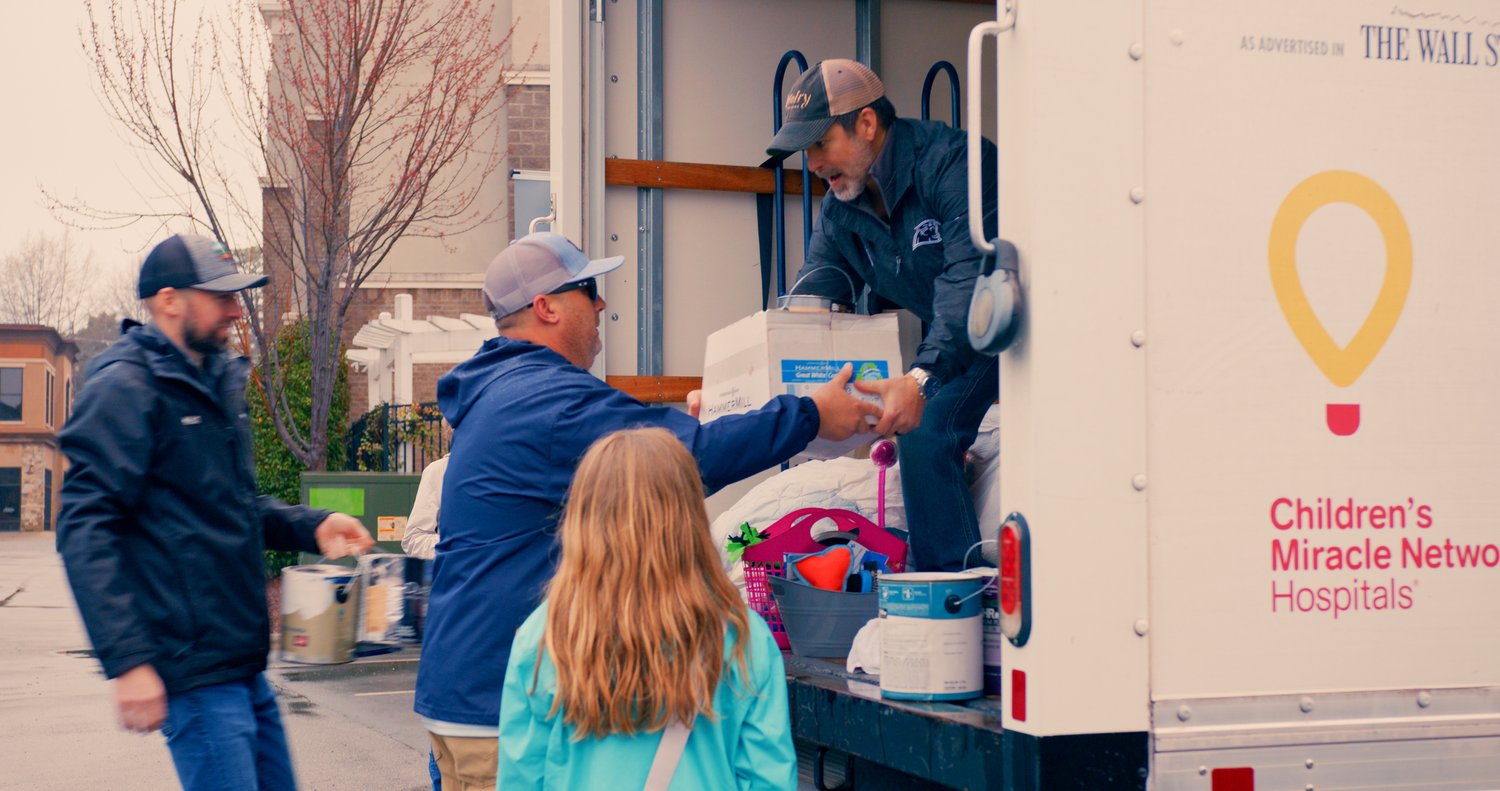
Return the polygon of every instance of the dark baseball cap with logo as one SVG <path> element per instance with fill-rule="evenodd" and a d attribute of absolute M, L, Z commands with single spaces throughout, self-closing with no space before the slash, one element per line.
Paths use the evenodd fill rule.
<path fill-rule="evenodd" d="M 818 63 L 802 73 L 783 100 L 783 125 L 768 145 L 767 153 L 777 160 L 807 148 L 823 136 L 838 116 L 861 109 L 885 95 L 884 86 L 880 79 L 865 65 L 850 59 L 830 59 Z"/>
<path fill-rule="evenodd" d="M 209 237 L 179 234 L 175 235 L 160 243 L 148 254 L 142 265 L 138 282 L 138 296 L 142 299 L 150 298 L 165 288 L 190 288 L 214 292 L 235 292 L 263 286 L 268 280 L 267 276 L 242 273 L 232 255 L 221 243 Z"/>

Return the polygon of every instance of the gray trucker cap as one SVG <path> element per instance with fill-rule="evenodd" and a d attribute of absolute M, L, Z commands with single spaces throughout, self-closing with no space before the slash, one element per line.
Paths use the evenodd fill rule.
<path fill-rule="evenodd" d="M 592 261 L 575 245 L 564 236 L 550 232 L 535 232 L 514 241 L 491 261 L 486 271 L 483 293 L 486 309 L 497 319 L 524 309 L 539 295 L 547 294 L 568 283 L 600 276 L 619 267 L 625 261 L 622 255 Z"/>

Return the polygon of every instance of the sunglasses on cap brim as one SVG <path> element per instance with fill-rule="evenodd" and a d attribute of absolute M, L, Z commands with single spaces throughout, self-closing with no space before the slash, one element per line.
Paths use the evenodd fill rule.
<path fill-rule="evenodd" d="M 598 289 L 596 279 L 592 277 L 567 283 L 547 293 L 551 295 L 558 295 L 571 291 L 583 289 L 590 301 L 598 301 Z"/>

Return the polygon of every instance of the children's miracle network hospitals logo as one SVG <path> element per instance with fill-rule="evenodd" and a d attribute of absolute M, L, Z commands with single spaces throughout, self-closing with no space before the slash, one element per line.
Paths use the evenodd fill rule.
<path fill-rule="evenodd" d="M 1271 224 L 1268 247 L 1269 269 L 1273 289 L 1286 321 L 1310 358 L 1335 387 L 1349 387 L 1363 374 L 1389 338 L 1404 308 L 1412 277 L 1413 257 L 1411 236 L 1403 214 L 1393 198 L 1378 183 L 1356 172 L 1333 170 L 1315 174 L 1296 185 L 1284 199 Z M 1347 203 L 1367 213 L 1381 232 L 1387 257 L 1383 282 L 1370 313 L 1347 346 L 1339 348 L 1315 314 L 1297 273 L 1296 246 L 1304 224 L 1319 209 L 1332 203 Z M 1360 404 L 1327 404 L 1326 422 L 1330 431 L 1339 437 L 1356 433 L 1360 424 Z"/>

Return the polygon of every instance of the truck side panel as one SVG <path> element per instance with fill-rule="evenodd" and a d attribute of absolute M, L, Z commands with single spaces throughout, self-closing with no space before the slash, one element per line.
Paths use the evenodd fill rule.
<path fill-rule="evenodd" d="M 1148 691 L 1146 380 L 1144 209 L 1152 198 L 1144 179 L 1142 128 L 1143 63 L 1131 53 L 1141 42 L 1142 3 L 1022 2 L 1014 29 L 998 36 L 1000 233 L 1018 247 L 1027 305 L 1026 324 L 1016 346 L 1001 355 L 1001 490 L 1006 511 L 1018 511 L 1030 522 L 1032 635 L 1024 647 L 1004 647 L 1005 729 L 1042 738 L 1070 734 L 1146 732 L 1149 724 Z M 1017 694 L 1022 673 L 1026 696 Z"/>

